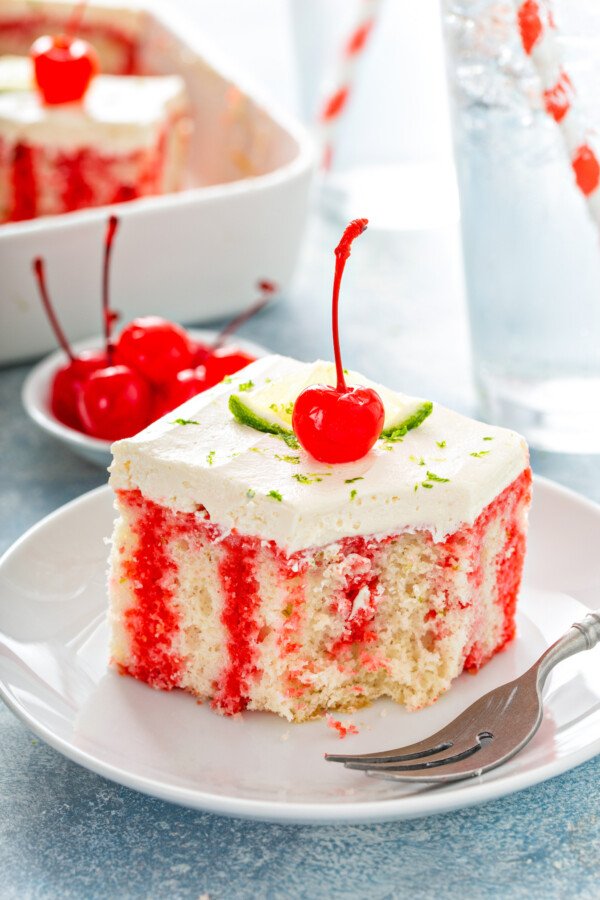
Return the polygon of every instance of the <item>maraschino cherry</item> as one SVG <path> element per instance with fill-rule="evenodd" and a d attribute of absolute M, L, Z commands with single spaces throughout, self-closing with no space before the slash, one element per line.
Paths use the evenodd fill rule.
<path fill-rule="evenodd" d="M 44 262 L 42 258 L 36 258 L 33 264 L 34 272 L 45 311 L 58 342 L 67 356 L 69 361 L 57 371 L 51 386 L 50 405 L 52 413 L 57 419 L 73 428 L 81 428 L 78 408 L 78 396 L 84 382 L 92 373 L 108 364 L 106 352 L 95 350 L 84 351 L 76 356 L 73 352 L 58 321 L 47 289 Z"/>
<path fill-rule="evenodd" d="M 115 364 L 115 349 L 112 342 L 112 329 L 118 315 L 110 308 L 109 288 L 110 261 L 119 219 L 113 215 L 108 220 L 104 246 L 102 302 L 106 365 L 92 373 L 83 383 L 77 397 L 77 408 L 84 430 L 93 437 L 108 440 L 117 440 L 133 435 L 150 423 L 152 400 L 150 387 L 143 375 L 128 365 Z"/>
<path fill-rule="evenodd" d="M 234 374 L 247 365 L 255 361 L 255 357 L 238 348 L 225 345 L 228 338 L 266 306 L 271 300 L 277 289 L 276 285 L 271 281 L 263 280 L 258 283 L 261 296 L 259 300 L 227 324 L 214 341 L 212 345 L 196 345 L 194 362 L 205 367 L 205 388 L 211 387 L 219 383 L 226 377 Z"/>
<path fill-rule="evenodd" d="M 185 402 L 203 391 L 207 388 L 205 367 L 201 365 L 196 367 L 182 370 L 169 382 L 156 391 L 152 416 L 153 420 L 162 417 Z"/>
<path fill-rule="evenodd" d="M 91 45 L 82 39 L 65 35 L 45 35 L 38 38 L 31 47 L 30 54 L 33 62 L 35 82 L 45 103 L 49 105 L 55 105 L 80 101 L 84 97 L 93 77 L 99 72 L 99 62 L 95 51 Z"/>
<path fill-rule="evenodd" d="M 49 105 L 53 105 L 80 101 L 84 96 L 92 79 L 99 72 L 99 61 L 95 50 L 91 45 L 77 36 L 86 1 L 77 4 L 63 34 L 55 35 L 44 35 L 35 40 L 29 52 L 33 63 L 35 81 L 45 103 Z"/>
<path fill-rule="evenodd" d="M 180 370 L 190 368 L 192 361 L 192 350 L 187 333 L 181 326 L 156 316 L 147 316 L 135 319 L 124 328 L 115 347 L 115 359 L 121 364 L 129 365 L 137 370 L 152 384 L 161 385 L 175 377 Z"/>
<path fill-rule="evenodd" d="M 326 463 L 344 463 L 356 461 L 366 455 L 380 436 L 384 421 L 384 407 L 380 396 L 372 389 L 364 387 L 351 387 L 346 385 L 341 357 L 338 324 L 339 291 L 345 264 L 350 254 L 352 242 L 367 228 L 368 219 L 356 219 L 348 225 L 335 251 L 336 259 L 332 306 L 332 324 L 337 383 L 335 387 L 324 385 L 316 385 L 306 388 L 298 397 L 294 405 L 292 420 L 293 429 L 302 447 L 316 459 Z"/>
<path fill-rule="evenodd" d="M 151 407 L 151 393 L 149 385 L 140 375 L 128 366 L 114 365 L 94 371 L 83 384 L 78 399 L 78 409 L 81 421 L 86 432 L 93 437 L 111 441 L 132 436 L 149 424 Z"/>

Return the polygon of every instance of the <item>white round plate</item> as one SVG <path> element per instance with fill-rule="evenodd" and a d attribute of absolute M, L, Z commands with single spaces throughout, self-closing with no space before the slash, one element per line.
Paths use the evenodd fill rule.
<path fill-rule="evenodd" d="M 111 494 L 106 486 L 83 496 L 44 519 L 13 546 L 0 562 L 0 695 L 30 729 L 67 757 L 112 780 L 157 797 L 216 813 L 287 822 L 369 822 L 421 816 L 491 800 L 554 776 L 600 753 L 600 685 L 597 650 L 575 656 L 557 668 L 548 687 L 543 725 L 529 746 L 506 765 L 475 779 L 442 787 L 402 785 L 371 778 L 323 760 L 325 751 L 367 752 L 412 743 L 438 730 L 481 694 L 521 673 L 553 641 L 600 600 L 600 508 L 551 482 L 536 478 L 525 583 L 520 603 L 517 640 L 475 676 L 463 675 L 436 705 L 413 714 L 383 700 L 355 714 L 336 717 L 356 724 L 360 732 L 341 741 L 323 720 L 294 726 L 271 714 L 246 713 L 235 719 L 221 717 L 182 692 L 160 693 L 108 669 L 105 578 L 106 544 L 113 518 Z"/>
<path fill-rule="evenodd" d="M 64 352 L 60 349 L 43 359 L 32 368 L 23 385 L 22 392 L 22 403 L 29 417 L 44 431 L 61 442 L 79 456 L 103 468 L 107 468 L 111 461 L 110 442 L 92 437 L 60 422 L 51 412 L 49 402 L 51 381 L 59 367 L 63 366 L 67 360 Z M 265 355 L 269 352 L 264 346 L 233 336 L 225 343 L 234 345 L 259 358 Z M 187 332 L 193 340 L 210 343 L 216 339 L 218 331 L 206 329 L 186 328 Z M 73 344 L 74 353 L 78 353 L 85 349 L 93 349 L 102 346 L 103 339 L 99 336 Z"/>

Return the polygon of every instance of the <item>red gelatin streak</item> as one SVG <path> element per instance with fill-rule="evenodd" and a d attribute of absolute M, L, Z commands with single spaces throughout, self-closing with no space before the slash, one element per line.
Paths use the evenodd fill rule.
<path fill-rule="evenodd" d="M 259 586 L 255 576 L 255 560 L 260 541 L 254 538 L 247 538 L 232 534 L 223 541 L 224 557 L 219 566 L 221 584 L 225 597 L 221 618 L 227 633 L 227 646 L 229 657 L 229 665 L 219 682 L 217 694 L 212 705 L 227 714 L 237 714 L 247 707 L 248 700 L 248 684 L 258 673 L 256 662 L 259 627 L 256 620 L 256 613 L 260 605 Z"/>
<path fill-rule="evenodd" d="M 183 661 L 173 650 L 173 642 L 180 629 L 179 615 L 173 604 L 173 590 L 171 586 L 177 575 L 177 567 L 168 550 L 169 544 L 175 537 L 193 535 L 213 541 L 219 531 L 207 521 L 198 521 L 194 514 L 174 513 L 143 497 L 139 491 L 118 491 L 119 503 L 134 513 L 133 530 L 137 539 L 136 547 L 130 560 L 124 563 L 124 574 L 131 585 L 137 603 L 124 614 L 130 638 L 130 652 L 133 662 L 123 668 L 124 672 L 150 684 L 154 687 L 168 690 L 180 685 Z M 248 701 L 248 684 L 258 671 L 256 660 L 260 628 L 255 616 L 260 602 L 258 583 L 254 575 L 256 555 L 261 544 L 257 538 L 241 537 L 234 533 L 219 542 L 224 554 L 218 569 L 224 594 L 222 618 L 227 634 L 228 665 L 219 679 L 213 705 L 225 714 L 233 715 L 246 708 Z"/>
<path fill-rule="evenodd" d="M 125 612 L 126 626 L 129 632 L 132 662 L 124 668 L 125 672 L 157 688 L 169 690 L 179 685 L 183 661 L 172 650 L 173 640 L 179 629 L 179 617 L 173 605 L 173 591 L 169 585 L 176 573 L 177 568 L 167 549 L 169 536 L 174 530 L 173 516 L 164 508 L 143 497 L 139 491 L 119 491 L 118 495 L 120 503 L 136 512 L 132 528 L 138 541 L 131 557 L 124 565 L 124 574 L 129 580 L 137 603 Z"/>
<path fill-rule="evenodd" d="M 26 220 L 35 217 L 37 212 L 37 190 L 35 174 L 34 155 L 33 149 L 25 143 L 18 143 L 14 149 L 12 161 L 11 177 L 12 203 L 9 213 L 9 220 L 16 221 Z"/>

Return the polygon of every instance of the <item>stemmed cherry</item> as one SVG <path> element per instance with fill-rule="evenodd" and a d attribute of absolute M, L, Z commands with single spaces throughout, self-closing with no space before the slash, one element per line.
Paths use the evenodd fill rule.
<path fill-rule="evenodd" d="M 292 419 L 293 429 L 302 447 L 316 459 L 326 463 L 345 463 L 355 461 L 365 456 L 380 436 L 385 416 L 383 403 L 377 392 L 371 388 L 347 386 L 341 358 L 338 322 L 339 291 L 343 272 L 354 240 L 366 230 L 368 219 L 355 219 L 347 226 L 335 251 L 336 260 L 332 304 L 332 326 L 337 382 L 336 386 L 316 385 L 306 388 L 295 401 Z"/>
<path fill-rule="evenodd" d="M 51 411 L 56 418 L 73 428 L 79 428 L 80 424 L 77 401 L 83 383 L 94 371 L 107 365 L 106 351 L 88 350 L 75 356 L 68 342 L 57 318 L 47 289 L 44 260 L 37 257 L 32 265 L 45 311 L 58 342 L 70 361 L 56 371 L 51 387 L 50 402 Z"/>
<path fill-rule="evenodd" d="M 255 357 L 234 346 L 227 346 L 226 342 L 234 333 L 268 304 L 277 289 L 274 283 L 263 280 L 257 284 L 262 295 L 257 301 L 227 324 L 217 336 L 212 344 L 197 343 L 190 342 L 192 360 L 188 367 L 182 369 L 163 385 L 156 398 L 155 417 L 163 415 L 199 393 L 219 383 L 226 377 L 234 374 L 255 360 Z"/>
<path fill-rule="evenodd" d="M 208 346 L 199 345 L 196 352 L 196 357 L 205 368 L 206 372 L 206 386 L 209 387 L 219 383 L 226 377 L 235 373 L 245 366 L 254 361 L 254 357 L 238 348 L 225 345 L 228 339 L 248 321 L 269 304 L 278 287 L 271 281 L 263 280 L 257 284 L 261 295 L 257 301 L 227 324 L 218 335 L 214 342 Z"/>
<path fill-rule="evenodd" d="M 84 96 L 92 79 L 99 72 L 99 61 L 95 50 L 90 44 L 77 36 L 81 18 L 86 5 L 85 1 L 77 5 L 63 34 L 39 36 L 30 48 L 30 54 L 33 64 L 35 81 L 45 104 L 54 105 L 80 101 Z"/>
<path fill-rule="evenodd" d="M 51 410 L 57 418 L 72 427 L 85 430 L 90 435 L 101 439 L 115 440 L 132 435 L 150 423 L 151 397 L 149 385 L 133 368 L 123 365 L 113 365 L 112 329 L 117 316 L 109 306 L 109 273 L 111 252 L 118 225 L 117 216 L 111 216 L 108 222 L 104 246 L 103 285 L 103 310 L 105 345 L 103 351 L 87 351 L 75 356 L 59 323 L 48 293 L 43 260 L 37 257 L 33 266 L 43 305 L 58 341 L 70 361 L 57 372 L 51 388 Z"/>

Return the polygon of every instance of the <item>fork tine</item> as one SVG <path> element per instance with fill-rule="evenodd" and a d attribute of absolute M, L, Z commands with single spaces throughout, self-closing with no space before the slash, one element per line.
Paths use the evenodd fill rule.
<path fill-rule="evenodd" d="M 458 757 L 475 752 L 480 748 L 476 734 L 468 735 L 464 734 L 457 742 L 444 744 L 428 753 L 405 755 L 400 758 L 377 759 L 372 761 L 366 760 L 351 760 L 345 763 L 346 768 L 368 770 L 372 769 L 392 771 L 396 769 L 422 769 L 431 768 L 454 761 Z"/>
<path fill-rule="evenodd" d="M 494 747 L 494 741 L 482 744 L 472 752 L 463 754 L 457 759 L 436 765 L 429 768 L 421 766 L 398 766 L 394 768 L 384 769 L 379 768 L 364 769 L 365 773 L 370 776 L 392 781 L 413 782 L 446 783 L 478 776 L 494 768 L 504 762 L 518 751 L 518 747 L 508 756 L 498 755 Z"/>
<path fill-rule="evenodd" d="M 327 761 L 344 763 L 355 762 L 371 762 L 375 763 L 379 761 L 386 762 L 410 760 L 436 754 L 450 748 L 453 742 L 447 737 L 448 726 L 423 740 L 407 746 L 380 752 L 360 754 L 324 754 Z"/>

